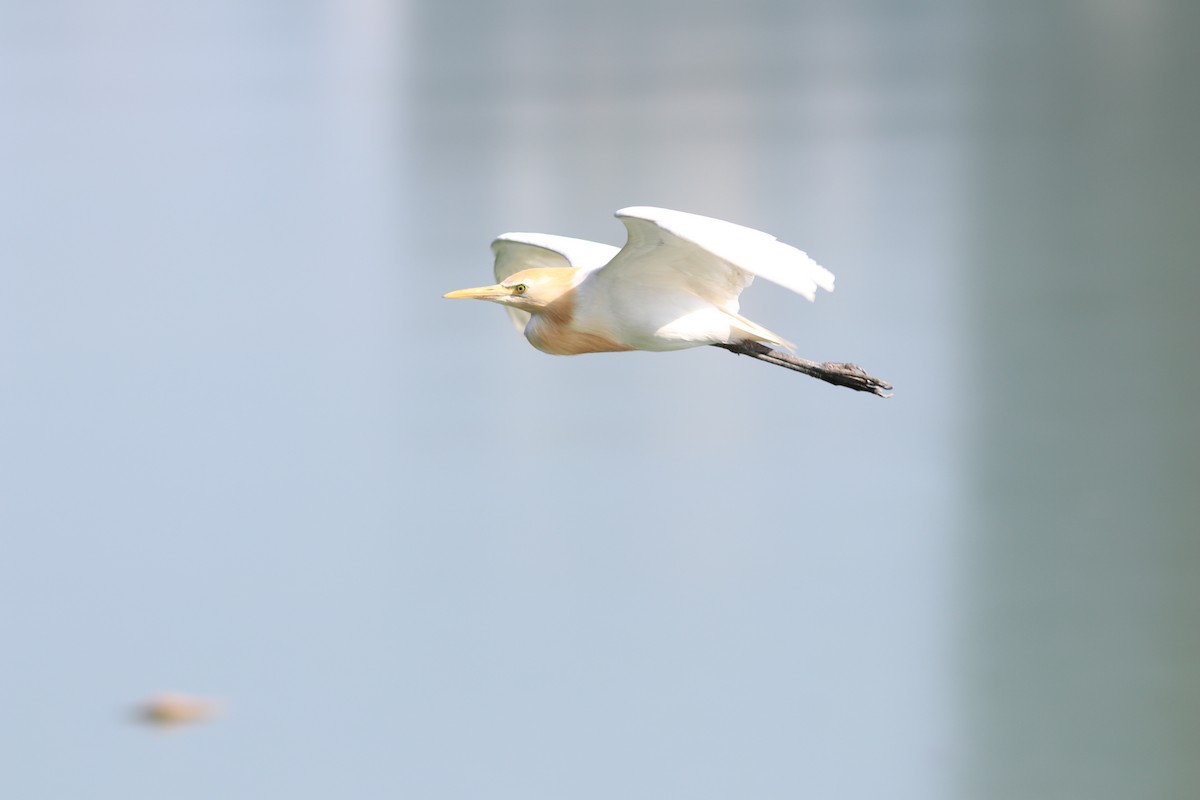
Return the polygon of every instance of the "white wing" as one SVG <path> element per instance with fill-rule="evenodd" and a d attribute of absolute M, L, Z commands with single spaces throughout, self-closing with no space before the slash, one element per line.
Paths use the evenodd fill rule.
<path fill-rule="evenodd" d="M 531 268 L 552 268 L 573 267 L 591 270 L 604 266 L 620 251 L 612 245 L 550 234 L 515 232 L 503 234 L 493 241 L 491 246 L 495 256 L 494 270 L 496 281 L 501 282 L 516 272 Z M 506 308 L 517 329 L 523 331 L 530 318 L 528 312 L 512 308 Z"/>
<path fill-rule="evenodd" d="M 739 294 L 758 275 L 814 301 L 817 287 L 833 292 L 834 276 L 801 251 L 778 241 L 770 234 L 713 218 L 652 207 L 629 207 L 615 213 L 628 229 L 628 244 L 594 277 L 662 286 L 683 288 L 725 310 L 736 314 Z"/>

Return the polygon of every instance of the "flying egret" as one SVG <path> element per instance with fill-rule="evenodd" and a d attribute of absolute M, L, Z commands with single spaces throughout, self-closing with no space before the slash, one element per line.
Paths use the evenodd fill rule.
<path fill-rule="evenodd" d="M 773 349 L 771 345 L 792 348 L 785 339 L 739 314 L 739 295 L 758 275 L 814 301 L 818 288 L 833 292 L 835 276 L 802 252 L 761 231 L 699 215 L 651 207 L 629 207 L 615 213 L 627 228 L 628 240 L 623 248 L 579 239 L 540 233 L 506 233 L 494 240 L 496 285 L 452 291 L 443 297 L 484 299 L 504 306 L 531 344 L 544 352 L 560 355 L 636 350 L 667 351 L 711 345 L 801 372 L 838 385 L 883 396 L 891 386 L 852 364 L 812 362 Z"/>

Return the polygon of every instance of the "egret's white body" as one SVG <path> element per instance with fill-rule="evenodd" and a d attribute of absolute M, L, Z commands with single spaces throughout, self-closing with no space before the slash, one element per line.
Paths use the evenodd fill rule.
<path fill-rule="evenodd" d="M 814 301 L 817 289 L 834 290 L 834 276 L 802 252 L 760 231 L 708 217 L 650 207 L 631 207 L 616 212 L 628 231 L 628 240 L 623 248 L 567 237 L 533 233 L 507 233 L 494 240 L 496 285 L 447 293 L 446 297 L 487 299 L 505 306 L 532 345 L 548 353 L 568 355 L 619 350 L 669 351 L 707 345 L 739 345 L 754 342 L 790 347 L 784 339 L 739 314 L 739 296 L 757 274 Z"/>

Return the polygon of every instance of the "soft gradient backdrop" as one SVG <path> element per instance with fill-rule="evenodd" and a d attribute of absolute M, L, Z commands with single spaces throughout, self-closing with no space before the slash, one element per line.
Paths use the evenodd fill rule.
<path fill-rule="evenodd" d="M 1200 322 L 1197 13 L 1186 2 L 750 2 L 746 0 L 182 2 L 0 2 L 0 795 L 16 798 L 960 798 L 1186 798 L 1200 794 L 1200 544 Z M 508 229 L 554 232 L 621 244 L 623 229 L 610 212 L 629 204 L 661 205 L 748 223 L 803 248 L 838 275 L 838 291 L 813 305 L 762 282 L 745 295 L 746 314 L 799 343 L 800 356 L 858 362 L 897 386 L 887 402 L 716 351 L 553 358 L 531 349 L 497 307 L 441 300 L 443 291 L 488 282 L 491 237 Z M 172 688 L 222 700 L 227 712 L 211 723 L 161 734 L 131 721 L 135 704 Z"/>

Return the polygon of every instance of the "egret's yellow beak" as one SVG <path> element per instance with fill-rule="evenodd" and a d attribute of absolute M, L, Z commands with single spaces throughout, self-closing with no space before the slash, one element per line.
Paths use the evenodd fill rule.
<path fill-rule="evenodd" d="M 499 284 L 491 286 L 463 289 L 449 292 L 443 295 L 444 298 L 455 299 L 469 298 L 476 299 L 493 300 L 502 297 L 510 296 L 512 293 L 510 289 Z"/>

